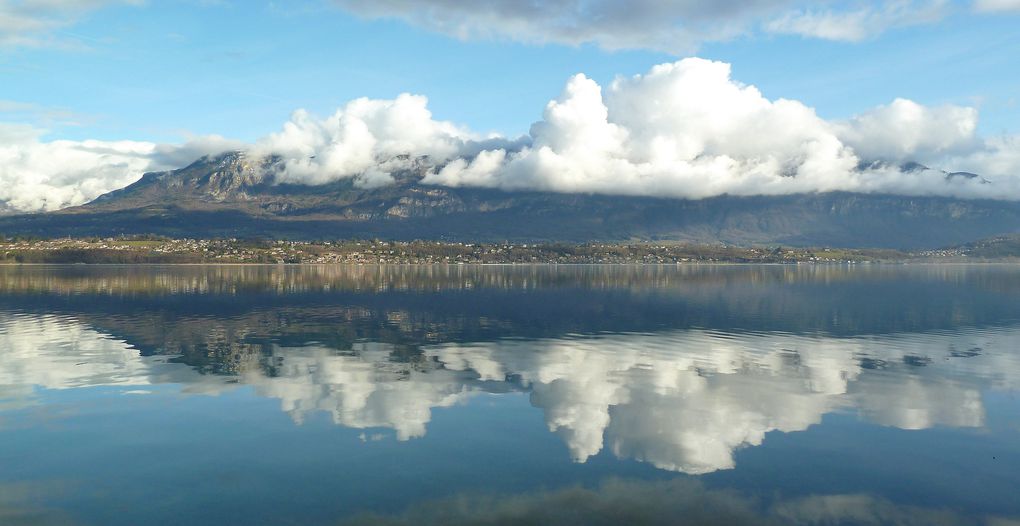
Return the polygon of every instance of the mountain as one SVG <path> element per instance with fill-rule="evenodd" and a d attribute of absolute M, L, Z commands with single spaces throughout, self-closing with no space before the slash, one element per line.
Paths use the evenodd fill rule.
<path fill-rule="evenodd" d="M 1020 204 L 1014 202 L 833 192 L 782 196 L 717 197 L 700 200 L 539 192 L 508 192 L 494 189 L 441 187 L 421 184 L 421 179 L 432 167 L 427 159 L 400 158 L 407 169 L 394 174 L 395 184 L 373 188 L 359 188 L 351 178 L 319 186 L 283 184 L 276 181 L 282 162 L 276 157 L 257 158 L 238 151 L 201 159 L 182 169 L 147 174 L 130 186 L 105 195 L 88 204 L 51 213 L 0 217 L 0 233 L 43 236 L 103 236 L 152 233 L 177 237 L 260 237 L 306 239 L 357 238 L 465 240 L 469 241 L 608 241 L 663 240 L 744 245 L 771 244 L 915 249 L 943 247 L 1020 231 Z"/>

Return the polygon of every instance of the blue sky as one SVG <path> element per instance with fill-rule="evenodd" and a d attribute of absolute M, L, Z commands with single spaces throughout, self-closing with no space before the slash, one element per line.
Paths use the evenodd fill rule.
<path fill-rule="evenodd" d="M 83 203 L 136 180 L 146 171 L 171 169 L 228 149 L 273 154 L 285 160 L 280 180 L 311 185 L 348 177 L 365 187 L 392 183 L 399 156 L 428 157 L 433 166 L 424 184 L 699 198 L 723 194 L 746 195 L 839 191 L 1020 199 L 1020 0 L 529 0 L 298 0 L 286 2 L 219 0 L 0 0 L 0 212 L 50 210 Z M 952 170 L 980 173 L 982 180 L 946 180 Z M 921 173 L 901 173 L 898 166 L 915 161 L 932 168 Z"/>
<path fill-rule="evenodd" d="M 750 30 L 723 42 L 705 42 L 683 54 L 639 50 L 605 51 L 596 42 L 577 45 L 552 43 L 519 43 L 506 36 L 460 39 L 394 19 L 362 19 L 332 4 L 317 2 L 150 2 L 140 5 L 114 4 L 85 12 L 47 36 L 57 44 L 0 47 L 0 99 L 36 107 L 0 113 L 0 120 L 25 122 L 50 130 L 49 138 L 178 141 L 189 134 L 217 134 L 248 141 L 275 130 L 299 107 L 324 116 L 355 97 L 391 98 L 402 92 L 427 95 L 433 115 L 483 131 L 523 134 L 573 73 L 582 72 L 604 85 L 617 75 L 633 75 L 689 54 L 732 63 L 734 80 L 758 86 L 767 97 L 799 99 L 825 118 L 845 118 L 901 96 L 928 105 L 951 103 L 980 109 L 979 131 L 989 134 L 1020 132 L 1020 16 L 1015 12 L 979 14 L 958 5 L 937 22 L 891 29 L 852 43 Z"/>

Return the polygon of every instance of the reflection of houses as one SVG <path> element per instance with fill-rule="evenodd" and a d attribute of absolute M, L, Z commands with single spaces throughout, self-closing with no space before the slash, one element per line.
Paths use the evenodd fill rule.
<path fill-rule="evenodd" d="M 983 388 L 1019 388 L 1020 357 L 1010 353 L 1020 342 L 1020 328 L 849 338 L 760 333 L 727 334 L 696 330 L 531 340 L 506 339 L 483 343 L 433 345 L 410 355 L 396 344 L 355 343 L 342 351 L 322 343 L 289 348 L 276 343 L 240 344 L 236 334 L 209 333 L 200 345 L 206 350 L 222 347 L 213 357 L 232 364 L 197 364 L 202 371 L 231 373 L 229 377 L 203 374 L 162 357 L 143 357 L 130 345 L 67 317 L 0 314 L 0 397 L 30 403 L 34 386 L 52 389 L 98 386 L 140 386 L 162 383 L 182 384 L 185 391 L 212 393 L 232 388 L 231 381 L 252 385 L 257 395 L 279 399 L 283 409 L 299 423 L 308 413 L 327 412 L 337 424 L 355 428 L 391 428 L 401 440 L 424 436 L 434 408 L 454 405 L 479 392 L 525 391 L 544 414 L 548 427 L 565 441 L 573 458 L 581 462 L 605 449 L 620 457 L 637 459 L 668 470 L 701 473 L 732 467 L 734 449 L 761 444 L 769 431 L 802 431 L 833 411 L 854 411 L 874 423 L 913 430 L 936 426 L 974 427 L 984 425 Z"/>

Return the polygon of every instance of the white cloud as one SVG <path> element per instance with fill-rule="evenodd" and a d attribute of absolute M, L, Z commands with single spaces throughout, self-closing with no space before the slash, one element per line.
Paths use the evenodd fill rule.
<path fill-rule="evenodd" d="M 412 24 L 459 38 L 505 38 L 530 43 L 595 44 L 607 49 L 647 49 L 686 55 L 702 42 L 726 40 L 761 30 L 837 40 L 857 40 L 897 26 L 933 22 L 941 17 L 948 0 L 901 0 L 890 2 L 821 2 L 808 2 L 797 0 L 775 0 L 695 2 L 684 0 L 641 0 L 622 2 L 611 0 L 543 0 L 524 2 L 513 0 L 485 0 L 466 2 L 455 0 L 380 0 L 369 2 L 334 0 L 339 7 L 362 16 L 397 18 Z"/>
<path fill-rule="evenodd" d="M 479 0 L 468 2 L 457 0 L 334 0 L 334 4 L 350 12 L 369 18 L 396 18 L 412 24 L 459 38 L 504 38 L 531 43 L 594 44 L 606 49 L 650 49 L 679 55 L 693 52 L 702 42 L 721 41 L 758 32 L 793 33 L 815 38 L 839 40 L 859 40 L 896 27 L 938 21 L 947 10 L 948 0 L 844 1 L 808 2 L 804 0 L 700 1 L 678 0 L 538 0 L 523 2 L 516 0 Z M 75 38 L 58 34 L 60 30 L 76 23 L 95 10 L 118 4 L 142 4 L 143 0 L 0 0 L 0 47 L 54 45 L 67 45 Z M 981 13 L 1018 9 L 1016 0 L 975 0 L 975 9 Z M 219 4 L 219 0 L 203 0 L 192 3 L 199 5 Z"/>
<path fill-rule="evenodd" d="M 1020 11 L 1020 0 L 975 0 L 974 5 L 975 9 L 980 12 L 995 12 L 1016 11 Z"/>
<path fill-rule="evenodd" d="M 958 171 L 971 171 L 981 174 L 986 174 L 998 184 L 1005 176 L 1020 174 L 1020 136 L 1015 135 L 1011 136 L 998 136 L 987 139 L 982 146 L 974 151 L 952 157 L 947 163 L 950 169 Z M 1006 195 L 1005 198 L 1016 199 L 1017 195 Z"/>
<path fill-rule="evenodd" d="M 944 16 L 949 6 L 948 0 L 929 0 L 923 1 L 899 0 L 874 4 L 867 4 L 852 10 L 840 11 L 829 9 L 819 10 L 814 8 L 790 11 L 766 24 L 765 28 L 768 32 L 800 35 L 807 37 L 831 40 L 858 41 L 878 35 L 892 28 L 936 22 Z"/>
<path fill-rule="evenodd" d="M 391 172 L 411 167 L 416 156 L 427 156 L 435 162 L 443 162 L 458 154 L 470 134 L 451 123 L 434 120 L 427 107 L 427 97 L 403 94 L 392 100 L 375 100 L 363 98 L 349 102 L 332 116 L 323 120 L 314 118 L 304 111 L 297 111 L 281 131 L 257 142 L 255 151 L 262 154 L 276 154 L 284 157 L 284 170 L 277 180 L 284 182 L 319 184 L 343 178 L 354 177 L 363 186 L 369 187 L 392 183 Z M 412 155 L 410 159 L 397 158 L 408 154 Z"/>
<path fill-rule="evenodd" d="M 33 46 L 60 44 L 67 39 L 54 37 L 53 33 L 60 29 L 75 23 L 90 12 L 107 6 L 121 4 L 139 4 L 142 0 L 0 0 L 0 47 Z"/>
<path fill-rule="evenodd" d="M 496 136 L 483 137 L 462 126 L 433 118 L 424 96 L 404 94 L 390 100 L 357 98 L 323 120 L 298 110 L 282 130 L 248 145 L 216 136 L 194 138 L 182 145 L 129 141 L 43 141 L 39 129 L 0 124 L 0 202 L 15 211 L 49 210 L 80 204 L 136 180 L 143 172 L 181 167 L 203 155 L 244 148 L 258 155 L 276 155 L 281 161 L 277 182 L 317 185 L 347 178 L 364 188 L 393 183 L 392 174 L 410 169 L 424 175 L 424 184 L 563 192 L 696 198 L 724 195 L 776 195 L 834 191 L 1020 200 L 1020 136 L 982 138 L 976 135 L 978 116 L 976 109 L 950 105 L 926 106 L 901 98 L 843 121 L 827 121 L 798 100 L 766 98 L 757 88 L 732 80 L 729 64 L 693 58 L 655 66 L 646 74 L 617 79 L 604 88 L 581 73 L 571 78 L 558 98 L 549 102 L 528 136 L 512 141 Z M 947 178 L 943 170 L 976 172 L 984 178 Z M 902 171 L 899 164 L 914 161 L 933 168 Z"/>
<path fill-rule="evenodd" d="M 85 203 L 103 194 L 123 187 L 137 180 L 145 172 L 179 167 L 204 155 L 243 146 L 239 143 L 215 136 L 196 138 L 181 145 L 169 145 L 140 141 L 100 141 L 96 140 L 74 141 L 66 140 L 42 141 L 43 131 L 29 126 L 4 124 L 0 123 L 0 210 L 23 212 L 50 211 Z"/>
<path fill-rule="evenodd" d="M 155 144 L 152 152 L 149 157 L 152 163 L 150 170 L 161 170 L 179 168 L 187 165 L 204 156 L 217 154 L 228 151 L 233 151 L 246 149 L 250 146 L 240 141 L 230 139 L 217 135 L 191 136 L 187 141 L 181 144 Z"/>
<path fill-rule="evenodd" d="M 947 105 L 939 107 L 926 107 L 907 99 L 896 99 L 891 104 L 875 108 L 839 125 L 839 135 L 861 158 L 906 161 L 918 158 L 934 159 L 947 154 L 973 151 L 981 145 L 975 135 L 979 113 L 973 108 Z"/>
<path fill-rule="evenodd" d="M 915 195 L 947 195 L 967 197 L 1020 198 L 1020 166 L 1008 149 L 1011 139 L 985 143 L 975 136 L 977 113 L 975 109 L 950 106 L 928 108 L 902 98 L 842 123 L 822 120 L 814 110 L 795 100 L 765 98 L 756 88 L 731 80 L 729 64 L 693 58 L 654 67 L 645 75 L 617 79 L 605 90 L 582 74 L 570 79 L 562 95 L 547 106 L 542 119 L 531 128 L 532 145 L 518 151 L 490 150 L 470 159 L 458 159 L 426 177 L 425 183 L 455 186 L 484 186 L 515 190 L 522 189 L 697 198 L 721 195 L 768 195 L 833 191 L 882 192 Z M 896 166 L 882 165 L 859 171 L 860 161 L 917 161 L 936 165 L 955 162 L 959 156 L 975 158 L 996 171 L 984 175 L 997 177 L 995 185 L 983 185 L 980 180 L 947 179 L 940 170 L 923 170 L 903 173 Z"/>
<path fill-rule="evenodd" d="M 44 142 L 40 140 L 41 132 L 31 127 L 4 125 L 0 127 L 0 202 L 10 209 L 18 211 L 48 211 L 83 203 L 107 192 L 130 184 L 152 165 L 151 156 L 156 148 L 153 143 L 130 141 L 58 141 Z"/>
<path fill-rule="evenodd" d="M 79 125 L 82 117 L 67 109 L 43 106 L 38 104 L 18 101 L 0 99 L 0 113 L 5 121 L 22 122 L 32 122 L 61 125 Z"/>
<path fill-rule="evenodd" d="M 703 40 L 723 40 L 741 34 L 754 18 L 781 8 L 790 2 L 786 0 L 758 0 L 751 2 L 722 1 L 718 2 L 693 2 L 678 0 L 641 0 L 623 3 L 614 1 L 550 0 L 527 2 L 512 0 L 486 0 L 471 2 L 452 0 L 386 0 L 374 2 L 360 2 L 352 0 L 337 0 L 337 4 L 349 11 L 368 17 L 395 17 L 410 23 L 460 38 L 505 38 L 532 43 L 563 43 L 571 45 L 594 43 L 606 49 L 645 48 L 675 53 L 691 51 Z"/>

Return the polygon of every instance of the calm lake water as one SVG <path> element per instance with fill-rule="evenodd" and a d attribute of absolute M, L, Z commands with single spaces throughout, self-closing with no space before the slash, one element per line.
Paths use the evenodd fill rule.
<path fill-rule="evenodd" d="M 1020 267 L 1008 266 L 596 266 L 428 267 L 364 266 L 0 267 L 0 524 L 157 524 L 1020 524 Z"/>

